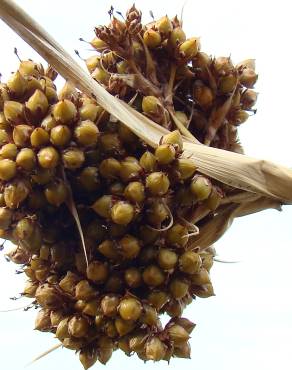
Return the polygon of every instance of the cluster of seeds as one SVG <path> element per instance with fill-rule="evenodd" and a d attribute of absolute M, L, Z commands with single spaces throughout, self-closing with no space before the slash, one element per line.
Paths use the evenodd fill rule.
<path fill-rule="evenodd" d="M 257 97 L 251 88 L 257 77 L 250 62 L 234 67 L 229 58 L 213 59 L 199 51 L 199 39 L 187 39 L 177 18 L 170 20 L 166 17 L 143 27 L 141 23 L 141 14 L 132 6 L 123 22 L 112 17 L 110 26 L 96 28 L 97 37 L 90 43 L 101 53 L 86 60 L 89 71 L 95 79 L 150 118 L 171 130 L 154 150 L 150 148 L 121 123 L 100 107 L 93 98 L 82 95 L 69 82 L 57 93 L 54 83 L 55 71 L 30 61 L 21 61 L 18 71 L 12 74 L 8 81 L 0 86 L 0 236 L 13 242 L 16 246 L 8 255 L 13 262 L 20 264 L 28 279 L 22 295 L 35 299 L 33 303 L 41 308 L 36 319 L 36 329 L 54 333 L 64 347 L 78 351 L 85 370 L 98 360 L 105 365 L 114 350 L 121 349 L 128 356 L 135 353 L 143 360 L 168 360 L 172 357 L 190 358 L 189 338 L 195 324 L 182 316 L 185 307 L 197 297 L 205 298 L 214 295 L 209 273 L 215 252 L 211 247 L 202 249 L 194 243 L 200 227 L 212 218 L 224 195 L 224 187 L 199 173 L 193 160 L 184 157 L 181 133 L 194 135 L 205 144 L 238 151 L 240 147 L 236 140 L 236 126 L 244 121 Z M 160 320 L 161 313 L 171 317 L 164 327 Z"/>

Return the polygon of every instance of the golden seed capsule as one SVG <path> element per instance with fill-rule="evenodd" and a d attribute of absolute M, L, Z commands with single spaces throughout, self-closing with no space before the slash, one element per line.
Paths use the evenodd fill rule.
<path fill-rule="evenodd" d="M 69 100 L 68 99 L 64 99 L 64 100 L 58 102 L 53 108 L 52 114 L 53 114 L 54 119 L 62 124 L 70 125 L 74 122 L 76 118 L 77 112 L 75 105 Z"/>
<path fill-rule="evenodd" d="M 195 195 L 197 200 L 200 201 L 207 199 L 210 195 L 212 190 L 212 185 L 209 179 L 206 178 L 202 176 L 196 176 L 192 181 L 190 187 L 191 192 Z"/>
<path fill-rule="evenodd" d="M 136 181 L 134 182 L 130 182 L 126 187 L 124 191 L 124 194 L 125 198 L 135 203 L 140 203 L 144 201 L 145 197 L 145 190 L 144 185 L 140 182 Z"/>
<path fill-rule="evenodd" d="M 170 184 L 169 180 L 167 176 L 167 175 L 162 172 L 153 172 L 146 177 L 146 187 L 150 190 L 151 194 L 159 196 L 166 194 L 169 188 Z"/>
<path fill-rule="evenodd" d="M 216 58 L 213 64 L 214 69 L 216 73 L 220 76 L 228 75 L 233 72 L 234 68 L 234 67 L 230 58 L 231 57 L 220 57 Z"/>
<path fill-rule="evenodd" d="M 51 325 L 54 326 L 58 326 L 59 323 L 64 319 L 64 315 L 62 311 L 63 310 L 52 310 L 50 313 L 50 317 Z"/>
<path fill-rule="evenodd" d="M 46 186 L 44 190 L 45 196 L 48 202 L 53 205 L 57 207 L 59 207 L 62 203 L 66 202 L 68 195 L 68 189 L 66 185 L 63 181 L 57 181 L 55 182 L 50 184 Z"/>
<path fill-rule="evenodd" d="M 112 240 L 104 240 L 98 247 L 98 251 L 104 256 L 107 258 L 114 260 L 118 260 L 120 257 L 117 248 Z"/>
<path fill-rule="evenodd" d="M 185 180 L 193 176 L 197 168 L 197 167 L 193 160 L 185 158 L 179 158 L 176 163 L 176 167 L 180 174 L 181 179 L 184 180 Z"/>
<path fill-rule="evenodd" d="M 101 308 L 102 312 L 105 316 L 110 317 L 116 316 L 118 307 L 120 300 L 117 296 L 113 295 L 105 295 L 101 301 Z"/>
<path fill-rule="evenodd" d="M 253 90 L 249 89 L 248 89 L 244 91 L 240 98 L 240 100 L 243 109 L 248 110 L 252 108 L 255 104 L 256 103 L 258 94 Z"/>
<path fill-rule="evenodd" d="M 130 235 L 126 235 L 121 239 L 120 238 L 119 243 L 120 251 L 123 257 L 127 259 L 132 259 L 136 257 L 139 253 L 141 248 L 139 243 L 138 239 Z"/>
<path fill-rule="evenodd" d="M 192 251 L 186 251 L 180 256 L 179 261 L 179 267 L 182 272 L 189 274 L 193 274 L 198 273 L 202 265 L 202 261 L 200 256 L 199 254 Z"/>
<path fill-rule="evenodd" d="M 56 333 L 56 337 L 60 340 L 62 340 L 69 337 L 70 335 L 68 330 L 69 318 L 67 317 L 63 319 L 62 319 L 57 326 Z"/>
<path fill-rule="evenodd" d="M 58 93 L 58 99 L 61 100 L 67 99 L 70 100 L 73 98 L 75 98 L 75 100 L 78 96 L 78 93 L 76 89 L 72 83 L 68 81 L 66 81 L 64 85 L 60 91 Z"/>
<path fill-rule="evenodd" d="M 128 286 L 132 288 L 136 288 L 140 286 L 142 282 L 142 277 L 141 273 L 138 268 L 134 267 L 129 267 L 131 268 L 126 269 L 124 276 L 126 282 Z"/>
<path fill-rule="evenodd" d="M 104 264 L 98 261 L 94 261 L 89 264 L 86 271 L 87 277 L 89 279 L 95 282 L 96 283 L 100 283 L 104 282 L 107 278 L 109 273 L 107 265 Z"/>
<path fill-rule="evenodd" d="M 175 48 L 176 46 L 180 44 L 186 40 L 186 36 L 185 33 L 181 27 L 177 27 L 175 28 L 174 28 L 169 37 L 168 42 L 169 43 L 171 47 Z"/>
<path fill-rule="evenodd" d="M 110 75 L 103 69 L 98 67 L 97 66 L 91 74 L 92 78 L 94 79 L 101 84 L 107 85 L 109 80 Z"/>
<path fill-rule="evenodd" d="M 55 174 L 53 170 L 51 169 L 38 168 L 36 173 L 35 174 L 31 176 L 34 182 L 40 185 L 42 185 L 46 184 L 52 180 L 54 178 Z"/>
<path fill-rule="evenodd" d="M 214 98 L 214 96 L 212 90 L 207 86 L 201 83 L 197 83 L 194 88 L 193 93 L 194 98 L 199 105 L 204 109 L 209 109 L 213 102 Z"/>
<path fill-rule="evenodd" d="M 100 349 L 98 353 L 98 359 L 101 363 L 105 365 L 109 360 L 111 358 L 114 347 L 114 345 L 113 341 L 109 338 L 105 336 L 100 336 L 97 343 L 97 347 Z"/>
<path fill-rule="evenodd" d="M 51 169 L 55 168 L 58 164 L 59 160 L 59 154 L 55 148 L 50 146 L 43 148 L 38 152 L 37 156 L 39 164 L 42 168 L 47 169 Z"/>
<path fill-rule="evenodd" d="M 142 312 L 142 305 L 137 299 L 129 297 L 131 298 L 126 298 L 122 299 L 118 308 L 119 313 L 122 319 L 127 320 L 135 321 L 136 320 L 141 316 Z"/>
<path fill-rule="evenodd" d="M 243 123 L 249 118 L 249 114 L 244 110 L 236 110 L 234 114 L 232 114 L 232 118 L 231 119 L 233 124 L 238 125 L 242 124 Z"/>
<path fill-rule="evenodd" d="M 92 316 L 96 316 L 99 312 L 100 306 L 98 301 L 96 300 L 92 300 L 88 302 L 87 301 L 83 308 L 82 312 L 87 315 Z"/>
<path fill-rule="evenodd" d="M 32 130 L 32 127 L 28 125 L 20 124 L 15 127 L 14 126 L 13 132 L 12 134 L 14 143 L 19 147 L 22 147 L 29 146 L 29 141 Z"/>
<path fill-rule="evenodd" d="M 27 281 L 24 288 L 23 295 L 26 297 L 30 298 L 34 298 L 39 284 L 38 282 Z"/>
<path fill-rule="evenodd" d="M 180 44 L 179 49 L 180 56 L 184 59 L 190 60 L 195 57 L 198 52 L 200 48 L 200 42 L 198 38 L 194 37 L 187 40 Z"/>
<path fill-rule="evenodd" d="M 5 131 L 9 129 L 10 127 L 10 125 L 6 119 L 4 113 L 2 112 L 0 112 L 0 128 L 1 130 L 5 130 Z M 1 90 L 0 92 L 0 99 L 1 97 Z M 1 104 L 1 100 L 0 102 Z"/>
<path fill-rule="evenodd" d="M 112 202 L 112 196 L 108 195 L 105 195 L 96 200 L 96 202 L 92 205 L 92 209 L 100 216 L 106 218 L 110 218 L 111 214 Z"/>
<path fill-rule="evenodd" d="M 167 349 L 166 345 L 157 337 L 154 336 L 147 341 L 145 347 L 145 353 L 147 360 L 159 361 L 163 359 L 166 353 L 166 349 Z"/>
<path fill-rule="evenodd" d="M 169 211 L 166 207 L 162 202 L 154 202 L 151 206 L 151 207 L 147 209 L 147 221 L 153 226 L 158 226 L 169 217 Z"/>
<path fill-rule="evenodd" d="M 163 136 L 161 142 L 163 144 L 169 144 L 173 145 L 179 149 L 181 151 L 183 148 L 183 142 L 182 137 L 179 131 L 177 130 L 171 132 L 170 133 Z"/>
<path fill-rule="evenodd" d="M 258 78 L 258 76 L 253 69 L 249 68 L 245 68 L 240 75 L 239 79 L 241 84 L 245 87 L 248 88 L 253 88 Z"/>
<path fill-rule="evenodd" d="M 45 87 L 44 92 L 46 96 L 49 103 L 52 104 L 56 103 L 58 99 L 58 96 L 56 91 L 55 88 L 50 87 L 46 86 L 48 87 Z"/>
<path fill-rule="evenodd" d="M 77 338 L 80 338 L 85 337 L 89 329 L 89 325 L 87 320 L 86 319 L 82 317 L 77 317 L 75 316 L 71 318 L 68 324 L 68 330 L 69 334 Z"/>
<path fill-rule="evenodd" d="M 90 103 L 86 104 L 84 104 L 79 110 L 80 119 L 83 121 L 89 120 L 93 122 L 95 122 L 97 118 L 99 112 L 99 108 L 96 104 Z"/>
<path fill-rule="evenodd" d="M 98 171 L 96 167 L 85 167 L 80 174 L 79 179 L 80 183 L 85 190 L 89 192 L 93 192 L 99 189 L 100 185 L 100 179 L 99 181 Z"/>
<path fill-rule="evenodd" d="M 172 246 L 183 247 L 187 244 L 188 240 L 188 229 L 184 226 L 178 223 L 175 223 L 168 231 L 167 229 L 166 239 L 167 243 Z"/>
<path fill-rule="evenodd" d="M 85 340 L 73 338 L 65 338 L 62 342 L 62 346 L 68 349 L 75 350 L 80 350 L 85 344 Z"/>
<path fill-rule="evenodd" d="M 48 132 L 50 132 L 53 128 L 57 126 L 57 123 L 53 116 L 50 114 L 43 119 L 41 123 L 41 127 Z"/>
<path fill-rule="evenodd" d="M 98 355 L 97 348 L 93 347 L 88 347 L 90 348 L 84 347 L 86 348 L 82 348 L 79 354 L 79 359 L 85 370 L 86 370 L 93 366 L 96 362 L 98 358 Z"/>
<path fill-rule="evenodd" d="M 15 209 L 19 207 L 22 202 L 26 199 L 29 194 L 31 190 L 30 184 L 28 182 L 21 180 L 16 180 L 12 182 L 5 186 L 4 191 L 4 198 L 6 206 L 10 208 Z"/>
<path fill-rule="evenodd" d="M 36 291 L 35 297 L 37 301 L 42 307 L 50 309 L 58 308 L 58 307 L 62 306 L 62 299 L 58 291 L 55 287 L 46 283 L 39 286 Z"/>
<path fill-rule="evenodd" d="M 120 225 L 126 225 L 130 223 L 133 219 L 135 214 L 134 208 L 130 203 L 123 201 L 118 201 L 112 206 L 110 214 L 111 215 L 111 219 L 116 223 Z"/>
<path fill-rule="evenodd" d="M 174 347 L 173 352 L 173 357 L 183 358 L 190 359 L 191 357 L 191 348 L 189 343 L 188 342 L 184 342 L 178 346 Z"/>
<path fill-rule="evenodd" d="M 143 280 L 147 285 L 155 287 L 161 285 L 165 280 L 165 276 L 163 272 L 160 268 L 155 265 L 151 265 L 147 267 L 146 267 L 142 274 Z"/>
<path fill-rule="evenodd" d="M 174 322 L 178 325 L 184 328 L 187 332 L 189 335 L 192 332 L 196 325 L 197 324 L 195 324 L 186 318 L 184 318 L 178 317 L 180 318 L 176 318 Z"/>
<path fill-rule="evenodd" d="M 30 112 L 32 115 L 37 116 L 41 116 L 43 117 L 46 113 L 48 109 L 49 105 L 48 100 L 46 96 L 41 90 L 37 89 L 34 93 L 29 99 L 26 103 L 26 107 Z"/>
<path fill-rule="evenodd" d="M 63 151 L 62 156 L 62 161 L 65 168 L 72 170 L 80 168 L 83 164 L 85 160 L 84 152 L 80 149 L 76 148 L 71 148 Z"/>
<path fill-rule="evenodd" d="M 24 60 L 26 61 L 21 61 L 18 69 L 21 75 L 24 76 L 32 76 L 39 77 L 40 74 L 42 74 L 43 70 L 42 66 L 30 60 Z"/>
<path fill-rule="evenodd" d="M 223 198 L 223 194 L 220 190 L 220 189 L 213 186 L 212 189 L 211 193 L 208 198 L 205 202 L 207 206 L 210 210 L 215 211 L 218 207 L 222 198 Z"/>
<path fill-rule="evenodd" d="M 229 93 L 233 91 L 237 83 L 237 76 L 233 74 L 232 74 L 225 76 L 221 77 L 219 81 L 218 90 L 221 94 L 225 94 Z"/>
<path fill-rule="evenodd" d="M 143 313 L 140 319 L 140 321 L 144 324 L 151 326 L 157 325 L 159 320 L 158 315 L 158 314 L 155 308 L 154 309 L 151 305 L 145 304 L 143 306 Z"/>
<path fill-rule="evenodd" d="M 161 43 L 161 37 L 160 33 L 152 29 L 149 29 L 144 32 L 143 37 L 144 43 L 150 48 L 154 48 L 158 47 Z"/>
<path fill-rule="evenodd" d="M 115 326 L 114 322 L 110 321 L 108 321 L 104 324 L 103 329 L 104 333 L 110 338 L 115 338 L 118 334 L 117 330 Z"/>
<path fill-rule="evenodd" d="M 23 121 L 23 104 L 20 103 L 15 101 L 8 101 L 10 100 L 6 101 L 5 100 L 3 110 L 6 121 L 11 123 L 13 124 L 17 124 Z"/>
<path fill-rule="evenodd" d="M 40 147 L 48 143 L 49 141 L 49 135 L 43 128 L 37 127 L 39 128 L 35 128 L 31 134 L 30 138 L 31 144 L 34 147 Z"/>
<path fill-rule="evenodd" d="M 57 125 L 51 129 L 50 136 L 50 140 L 53 145 L 60 147 L 65 146 L 70 142 L 71 136 L 71 130 L 65 125 Z"/>
<path fill-rule="evenodd" d="M 142 170 L 141 166 L 140 166 L 138 161 L 128 161 L 127 158 L 126 159 L 120 162 L 121 167 L 120 168 L 120 176 L 123 182 L 128 182 L 135 179 L 139 178 Z"/>
<path fill-rule="evenodd" d="M 100 173 L 104 178 L 111 179 L 117 178 L 121 170 L 121 165 L 119 161 L 114 158 L 107 158 L 100 163 L 99 170 Z"/>
<path fill-rule="evenodd" d="M 13 214 L 11 210 L 3 207 L 0 207 L 0 229 L 6 230 L 7 229 L 10 227 L 12 220 L 12 216 Z"/>
<path fill-rule="evenodd" d="M 174 146 L 172 145 L 166 144 L 162 144 L 158 146 L 155 151 L 155 156 L 159 164 L 165 165 L 169 164 L 174 161 L 176 152 Z"/>
<path fill-rule="evenodd" d="M 213 287 L 211 283 L 207 284 L 206 284 L 199 286 L 193 287 L 192 292 L 197 296 L 201 298 L 208 298 L 215 295 L 214 292 Z"/>
<path fill-rule="evenodd" d="M 2 129 L 0 129 L 0 146 L 2 146 L 7 143 L 9 142 L 9 136 L 7 131 Z"/>
<path fill-rule="evenodd" d="M 187 282 L 178 278 L 176 278 L 172 280 L 169 285 L 169 290 L 173 297 L 177 299 L 181 299 L 182 298 L 188 293 L 189 285 Z"/>
<path fill-rule="evenodd" d="M 209 284 L 211 283 L 208 271 L 206 269 L 202 269 L 197 273 L 192 275 L 191 278 L 192 284 L 197 285 L 202 285 Z"/>
<path fill-rule="evenodd" d="M 99 131 L 95 123 L 89 120 L 84 120 L 86 121 L 83 121 L 75 128 L 74 133 L 75 138 L 78 144 L 85 146 L 89 146 L 93 145 L 97 143 Z"/>
<path fill-rule="evenodd" d="M 118 135 L 117 134 L 109 133 L 105 133 L 107 134 L 102 134 L 100 137 L 100 145 L 102 150 L 106 152 L 113 153 L 118 153 L 121 151 L 122 147 L 120 139 Z"/>
<path fill-rule="evenodd" d="M 37 78 L 33 77 L 28 77 L 26 83 L 26 95 L 28 96 L 32 96 L 36 90 L 42 90 L 42 85 L 41 83 Z"/>
<path fill-rule="evenodd" d="M 6 181 L 10 180 L 15 176 L 17 171 L 16 167 L 16 163 L 13 160 L 9 159 L 1 159 L 0 162 L 0 179 Z"/>
<path fill-rule="evenodd" d="M 152 172 L 156 170 L 157 168 L 157 163 L 156 158 L 151 152 L 147 151 L 146 151 L 141 157 L 139 162 L 141 167 L 147 172 Z"/>
<path fill-rule="evenodd" d="M 144 96 L 142 100 L 142 108 L 143 112 L 148 114 L 153 115 L 158 114 L 161 110 L 162 105 L 161 104 L 160 100 L 157 97 L 153 96 L 149 95 L 151 96 Z"/>
<path fill-rule="evenodd" d="M 16 72 L 12 74 L 12 75 L 7 82 L 7 86 L 12 93 L 16 96 L 19 97 L 23 95 L 25 91 L 26 87 L 26 81 L 19 71 Z"/>
<path fill-rule="evenodd" d="M 87 300 L 91 299 L 95 297 L 97 293 L 93 287 L 91 286 L 87 280 L 82 280 L 76 285 L 75 290 L 75 298 L 78 300 Z"/>
<path fill-rule="evenodd" d="M 13 160 L 16 158 L 17 154 L 17 149 L 16 145 L 12 143 L 9 143 L 2 146 L 0 152 L 0 157 L 4 159 L 9 159 Z"/>
<path fill-rule="evenodd" d="M 167 329 L 170 340 L 173 342 L 174 346 L 176 346 L 186 342 L 190 337 L 188 332 L 181 326 L 176 324 L 175 324 L 171 326 Z"/>
<path fill-rule="evenodd" d="M 165 270 L 170 270 L 174 268 L 177 262 L 178 258 L 177 254 L 173 251 L 169 249 L 165 248 L 161 248 L 158 255 L 158 263 L 161 268 Z"/>
<path fill-rule="evenodd" d="M 120 318 L 116 318 L 115 321 L 115 327 L 117 331 L 120 336 L 123 336 L 127 334 L 132 331 L 135 327 L 135 323 L 127 320 L 127 321 Z M 127 348 L 128 350 L 128 347 Z"/>
<path fill-rule="evenodd" d="M 161 18 L 156 22 L 156 26 L 159 32 L 163 34 L 167 34 L 171 32 L 173 29 L 172 23 L 168 16 L 165 16 Z"/>
<path fill-rule="evenodd" d="M 4 193 L 0 193 L 0 206 L 3 207 L 6 205 L 5 202 Z"/>
<path fill-rule="evenodd" d="M 151 305 L 155 307 L 158 312 L 162 309 L 163 306 L 167 303 L 169 299 L 169 295 L 166 292 L 162 291 L 152 291 L 148 294 L 147 299 Z"/>
<path fill-rule="evenodd" d="M 36 156 L 33 150 L 29 148 L 24 148 L 20 150 L 16 157 L 16 165 L 27 171 L 30 171 L 35 167 L 36 163 Z"/>
<path fill-rule="evenodd" d="M 41 309 L 38 313 L 36 318 L 35 321 L 35 330 L 44 331 L 46 331 L 50 329 L 51 325 L 50 315 L 50 311 L 47 309 Z"/>
<path fill-rule="evenodd" d="M 214 256 L 211 254 L 203 254 L 201 255 L 202 263 L 202 267 L 206 269 L 209 272 L 211 268 L 212 267 L 214 262 L 213 260 Z"/>
<path fill-rule="evenodd" d="M 100 67 L 100 58 L 98 55 L 94 55 L 89 57 L 85 60 L 86 67 L 90 73 L 94 72 L 94 70 L 98 67 Z"/>

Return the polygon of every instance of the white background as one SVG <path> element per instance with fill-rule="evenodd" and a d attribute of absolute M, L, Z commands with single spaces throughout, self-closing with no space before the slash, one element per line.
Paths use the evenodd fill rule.
<path fill-rule="evenodd" d="M 198 324 L 192 336 L 192 360 L 172 360 L 169 366 L 165 363 L 148 363 L 144 365 L 134 357 L 130 359 L 117 351 L 106 367 L 113 370 L 125 365 L 132 370 L 142 365 L 149 369 L 173 369 L 180 365 L 186 369 L 213 370 L 238 370 L 255 369 L 262 370 L 291 370 L 292 316 L 291 268 L 292 260 L 292 232 L 291 228 L 292 208 L 285 206 L 282 213 L 272 210 L 238 220 L 217 244 L 217 251 L 221 258 L 241 260 L 236 264 L 215 264 L 211 274 L 217 296 L 206 300 L 198 299 L 184 314 Z M 186 5 L 184 15 L 184 27 L 188 36 L 201 36 L 202 51 L 219 56 L 231 56 L 235 63 L 250 57 L 256 58 L 259 78 L 256 88 L 260 93 L 257 106 L 259 112 L 240 128 L 240 136 L 247 154 L 268 159 L 292 167 L 291 145 L 292 129 L 291 115 L 292 57 L 291 36 L 292 32 L 290 2 L 281 0 L 275 2 L 250 0 L 190 1 Z M 108 22 L 107 11 L 112 4 L 116 10 L 124 11 L 132 2 L 87 0 L 79 1 L 56 1 L 18 0 L 20 4 L 38 21 L 73 55 L 76 48 L 85 56 L 89 55 L 86 44 L 80 43 L 77 38 L 92 39 L 94 26 Z M 33 357 L 46 350 L 57 342 L 51 335 L 33 331 L 35 311 L 20 312 L 0 313 L 0 343 L 1 369 L 10 370 L 22 369 Z M 17 61 L 12 48 L 17 47 L 21 57 L 39 60 L 33 51 L 0 21 L 0 70 L 5 77 L 17 68 Z M 22 290 L 23 276 L 16 276 L 13 272 L 17 266 L 5 262 L 2 253 L 0 257 L 0 309 L 17 307 L 26 303 L 21 300 L 14 303 L 8 299 Z M 59 349 L 31 366 L 32 370 L 49 370 L 53 368 L 74 369 L 82 368 L 73 352 L 65 349 Z M 149 21 L 149 10 L 153 10 L 155 17 L 180 13 L 183 1 L 147 1 L 137 0 L 136 4 L 144 13 L 144 20 Z"/>

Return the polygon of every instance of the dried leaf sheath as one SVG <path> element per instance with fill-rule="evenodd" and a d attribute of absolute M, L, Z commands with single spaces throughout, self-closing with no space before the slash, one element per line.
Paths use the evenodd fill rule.
<path fill-rule="evenodd" d="M 125 124 L 148 144 L 155 147 L 160 139 L 167 131 L 127 105 L 109 94 L 80 67 L 61 46 L 56 43 L 36 22 L 12 1 L 1 0 L 0 16 L 3 20 L 55 68 L 65 78 L 72 81 L 80 90 L 89 95 L 94 95 L 101 106 Z M 186 156 L 193 157 L 197 164 L 199 171 L 213 178 L 231 186 L 245 190 L 266 195 L 266 196 L 278 199 L 286 203 L 292 203 L 292 170 L 266 161 L 254 159 L 249 157 L 201 145 L 192 144 L 185 139 Z"/>

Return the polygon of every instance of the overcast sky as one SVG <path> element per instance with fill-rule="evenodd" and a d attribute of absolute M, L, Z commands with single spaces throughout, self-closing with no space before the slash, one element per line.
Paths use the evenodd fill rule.
<path fill-rule="evenodd" d="M 291 370 L 292 316 L 291 266 L 292 260 L 292 207 L 284 207 L 282 213 L 272 210 L 238 220 L 217 244 L 217 251 L 222 259 L 241 260 L 236 264 L 215 264 L 211 273 L 216 296 L 207 300 L 199 299 L 187 309 L 185 315 L 197 323 L 192 339 L 192 360 L 172 360 L 170 365 L 146 363 L 146 369 L 173 369 L 179 365 L 187 369 L 212 370 L 238 370 L 255 369 L 262 370 Z M 291 95 L 292 77 L 291 70 L 292 50 L 291 37 L 292 31 L 290 1 L 280 0 L 276 2 L 248 0 L 194 1 L 188 0 L 184 14 L 184 27 L 188 36 L 201 36 L 202 51 L 218 56 L 231 56 L 235 63 L 247 58 L 256 58 L 259 78 L 256 88 L 260 93 L 257 106 L 259 112 L 240 128 L 240 136 L 247 154 L 272 160 L 292 168 L 291 141 L 292 133 L 291 110 Z M 38 21 L 73 55 L 76 48 L 85 56 L 89 55 L 86 45 L 79 42 L 77 38 L 92 39 L 94 26 L 108 22 L 106 12 L 112 4 L 116 10 L 123 11 L 132 4 L 126 1 L 89 0 L 77 1 L 56 1 L 18 0 L 20 4 Z M 56 343 L 52 335 L 33 331 L 35 311 L 28 312 L 19 311 L 8 313 L 0 313 L 0 342 L 1 370 L 21 370 L 32 358 Z M 30 58 L 40 60 L 33 51 L 0 21 L 0 72 L 6 77 L 17 68 L 17 61 L 12 49 L 17 46 L 21 59 Z M 16 266 L 6 262 L 0 254 L 0 279 L 1 283 L 0 310 L 23 305 L 24 301 L 13 302 L 8 299 L 22 290 L 24 276 L 13 274 Z M 31 366 L 31 370 L 49 370 L 53 368 L 72 369 L 82 369 L 73 351 L 59 349 Z M 149 20 L 149 9 L 158 17 L 167 14 L 171 16 L 180 12 L 183 2 L 179 0 L 169 1 L 137 0 L 136 5 L 144 12 L 145 20 Z M 125 365 L 130 370 L 144 365 L 139 361 L 116 352 L 107 367 L 113 370 Z"/>

